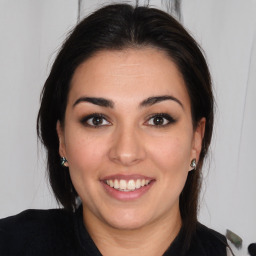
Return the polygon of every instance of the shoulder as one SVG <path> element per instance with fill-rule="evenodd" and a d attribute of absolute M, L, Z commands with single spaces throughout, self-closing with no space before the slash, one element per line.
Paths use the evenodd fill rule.
<path fill-rule="evenodd" d="M 56 219 L 69 217 L 68 216 L 71 214 L 69 213 L 63 209 L 55 209 L 45 210 L 41 210 L 29 209 L 31 210 L 26 210 L 16 215 L 1 219 L 0 220 L 0 226 L 5 225 L 20 224 L 20 222 L 24 224 L 24 220 L 26 222 L 36 222 L 44 220 L 51 220 Z"/>
<path fill-rule="evenodd" d="M 213 256 L 217 255 L 221 256 L 225 256 L 227 251 L 227 241 L 224 235 L 221 234 L 199 223 L 198 222 L 196 231 L 192 239 L 191 244 L 191 254 L 188 255 L 202 255 Z"/>
<path fill-rule="evenodd" d="M 67 240 L 67 236 L 68 237 L 72 236 L 72 214 L 62 209 L 55 209 L 51 210 L 27 210 L 17 215 L 5 218 L 0 220 L 0 254 L 4 253 L 7 255 L 14 255 L 18 254 L 25 255 L 32 255 L 33 250 L 37 250 L 41 249 L 44 250 L 53 246 L 56 247 L 59 243 L 63 244 L 63 241 Z"/>
<path fill-rule="evenodd" d="M 14 216 L 8 217 L 0 220 L 0 235 L 6 235 L 10 234 L 14 235 L 17 233 L 25 235 L 29 235 L 30 232 L 38 232 L 38 230 L 43 231 L 54 232 L 54 227 L 58 226 L 62 226 L 63 223 L 68 224 L 72 218 L 72 214 L 69 213 L 63 209 L 53 209 L 49 210 L 27 210 L 20 213 Z"/>

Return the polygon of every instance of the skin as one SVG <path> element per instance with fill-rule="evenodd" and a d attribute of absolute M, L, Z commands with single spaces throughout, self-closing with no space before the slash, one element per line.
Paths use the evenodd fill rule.
<path fill-rule="evenodd" d="M 204 132 L 205 121 L 203 117 L 194 130 L 192 123 L 190 100 L 183 78 L 176 66 L 164 52 L 153 48 L 129 49 L 119 51 L 103 51 L 98 53 L 79 66 L 75 72 L 72 80 L 66 109 L 64 127 L 57 123 L 57 128 L 60 144 L 60 155 L 66 157 L 72 181 L 82 201 L 84 222 L 85 226 L 99 249 L 103 255 L 159 255 L 164 253 L 178 233 L 181 226 L 181 220 L 179 208 L 179 196 L 184 186 L 188 173 L 191 169 L 190 164 L 192 159 L 199 157 Z M 120 200 L 113 197 L 107 192 L 102 183 L 105 176 L 118 175 L 140 175 L 151 177 L 154 181 L 146 192 L 132 200 Z M 82 97 L 95 97 L 110 100 L 113 106 L 107 107 L 81 100 Z M 142 102 L 149 98 L 163 95 L 173 97 L 174 99 L 161 100 L 156 103 L 142 106 Z M 86 116 L 95 113 L 102 113 L 101 123 L 96 129 L 92 124 L 93 119 L 86 120 Z M 160 117 L 161 124 L 156 126 L 156 118 L 151 116 L 157 113 L 164 113 L 172 117 L 173 121 L 169 122 L 166 118 Z"/>

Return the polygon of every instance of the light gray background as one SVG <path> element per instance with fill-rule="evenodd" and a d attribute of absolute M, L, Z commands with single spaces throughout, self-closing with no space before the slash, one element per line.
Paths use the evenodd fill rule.
<path fill-rule="evenodd" d="M 222 233 L 228 228 L 242 237 L 244 241 L 244 246 L 239 255 L 245 255 L 247 245 L 252 242 L 256 242 L 256 159 L 255 155 L 256 135 L 255 101 L 256 93 L 256 0 L 183 0 L 181 8 L 183 24 L 187 27 L 202 46 L 205 51 L 213 79 L 217 105 L 216 114 L 216 123 L 210 158 L 204 169 L 205 178 L 201 202 L 200 221 Z M 0 218 L 15 214 L 25 209 L 32 208 L 49 208 L 56 207 L 56 203 L 50 191 L 45 172 L 45 161 L 44 152 L 36 137 L 36 117 L 39 105 L 39 95 L 59 46 L 67 33 L 76 23 L 79 16 L 84 16 L 106 1 L 86 0 L 80 0 L 80 14 L 78 0 L 0 0 L 0 138 L 0 162 L 1 166 L 0 177 Z M 161 4 L 161 0 L 155 0 L 150 3 L 165 10 Z"/>

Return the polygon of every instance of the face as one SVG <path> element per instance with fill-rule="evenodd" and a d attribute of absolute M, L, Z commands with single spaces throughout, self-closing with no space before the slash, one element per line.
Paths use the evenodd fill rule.
<path fill-rule="evenodd" d="M 179 196 L 184 186 L 190 167 L 191 160 L 199 157 L 204 128 L 203 118 L 197 127 L 193 130 L 190 102 L 184 81 L 176 66 L 164 52 L 151 48 L 131 49 L 119 51 L 103 51 L 87 60 L 77 68 L 72 79 L 65 116 L 65 120 L 63 128 L 58 121 L 57 127 L 60 143 L 60 155 L 67 157 L 70 174 L 73 184 L 82 200 L 84 215 L 87 222 L 94 221 L 119 229 L 134 229 L 162 221 L 175 220 L 180 222 L 179 201 Z"/>

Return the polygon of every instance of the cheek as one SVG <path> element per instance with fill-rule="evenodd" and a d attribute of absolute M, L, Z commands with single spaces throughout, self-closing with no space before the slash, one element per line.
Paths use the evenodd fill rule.
<path fill-rule="evenodd" d="M 171 165 L 175 164 L 179 165 L 181 163 L 189 161 L 190 154 L 191 150 L 191 144 L 189 140 L 184 138 L 178 137 L 173 137 L 169 136 L 171 137 L 164 138 L 160 140 L 151 147 L 151 152 L 152 158 L 153 158 L 160 163 L 161 163 L 168 166 L 170 163 Z"/>
<path fill-rule="evenodd" d="M 69 170 L 72 182 L 77 192 L 81 198 L 83 202 L 86 202 L 86 204 L 90 204 L 92 194 L 95 193 L 96 188 L 95 186 L 95 182 L 98 182 L 101 166 L 105 158 L 104 157 L 106 149 L 105 147 L 106 143 L 102 143 L 102 138 L 86 135 L 82 132 L 71 133 L 72 132 L 66 135 L 66 151 L 69 164 Z"/>
<path fill-rule="evenodd" d="M 83 133 L 83 131 L 73 133 L 71 129 L 70 133 L 67 129 L 66 138 L 66 150 L 67 156 L 69 163 L 70 168 L 70 172 L 85 176 L 94 174 L 94 175 L 98 174 L 95 171 L 98 167 L 104 160 L 104 156 L 106 151 L 105 142 L 97 136 L 88 135 Z"/>
<path fill-rule="evenodd" d="M 179 137 L 177 138 L 170 138 L 169 144 L 165 141 L 159 143 L 157 149 L 156 147 L 152 153 L 152 158 L 154 162 L 154 165 L 158 168 L 159 178 L 161 184 L 161 188 L 163 195 L 163 197 L 168 198 L 169 203 L 173 203 L 173 200 L 177 200 L 185 184 L 189 170 L 190 154 L 191 149 L 191 145 L 188 139 L 184 139 L 184 137 Z"/>

